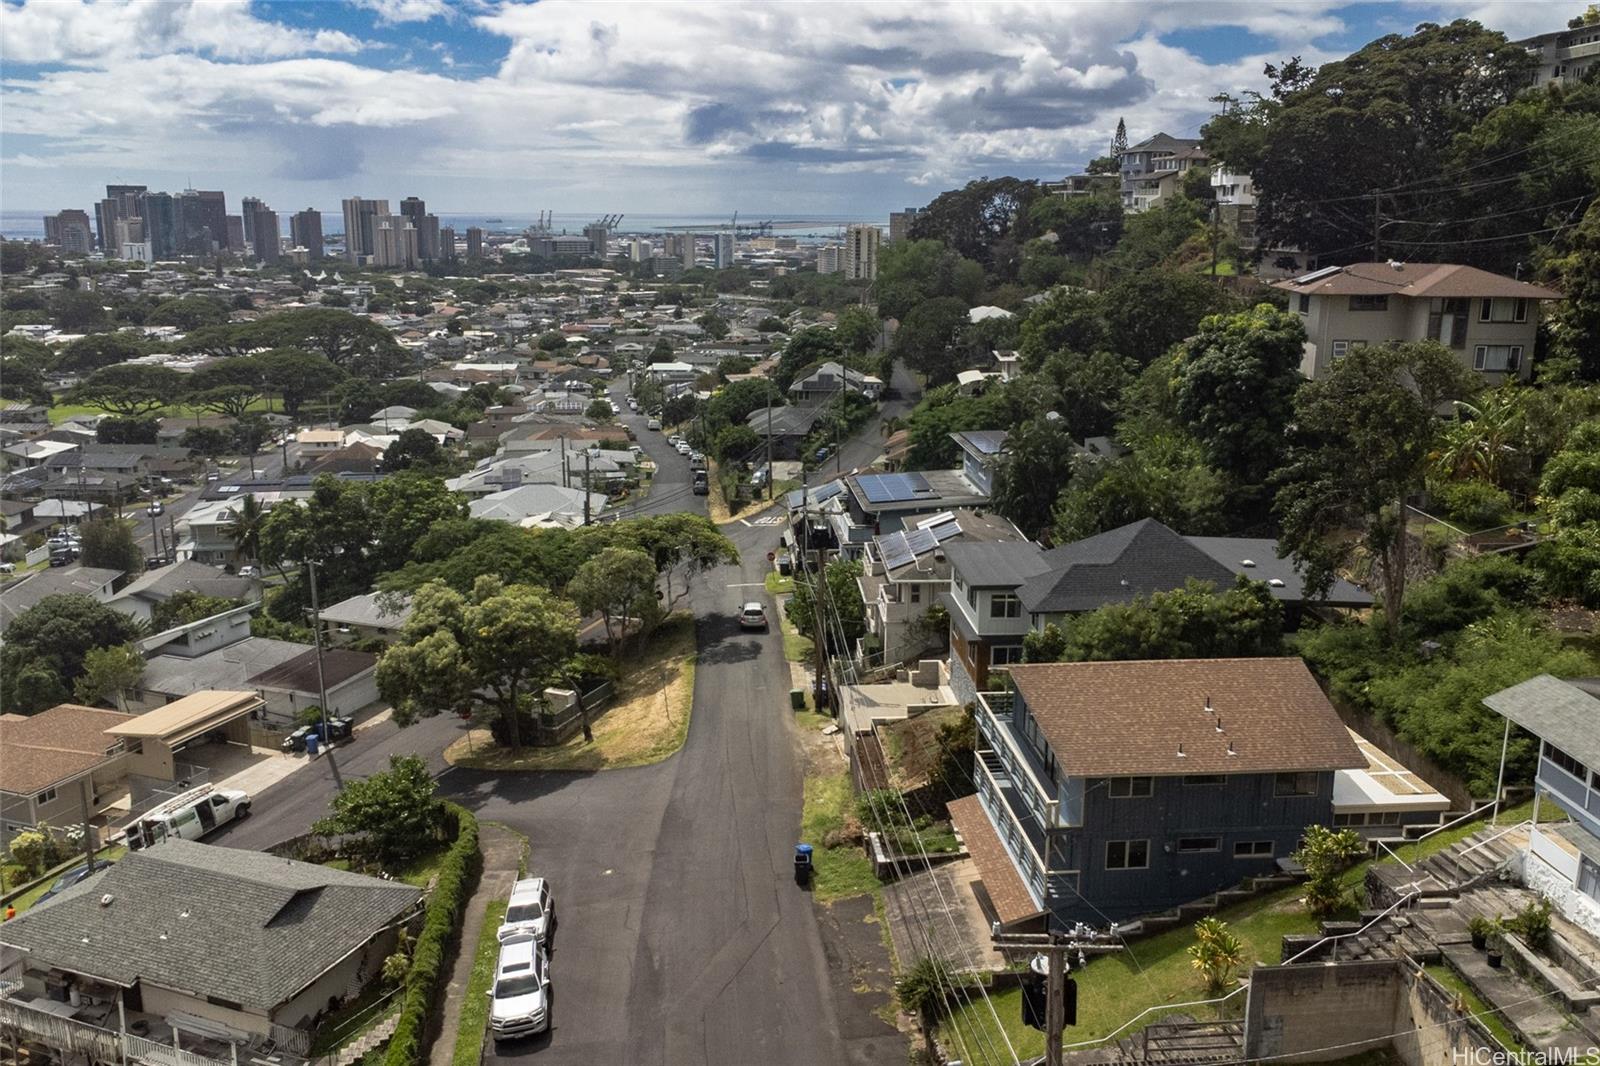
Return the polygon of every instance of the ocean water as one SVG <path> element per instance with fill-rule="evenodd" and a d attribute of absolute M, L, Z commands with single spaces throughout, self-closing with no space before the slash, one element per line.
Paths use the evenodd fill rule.
<path fill-rule="evenodd" d="M 740 211 L 740 227 L 771 220 L 774 235 L 821 239 L 834 238 L 848 224 L 865 223 L 887 227 L 887 215 L 799 215 Z M 624 215 L 614 230 L 614 234 L 647 234 L 691 230 L 710 234 L 729 225 L 731 216 L 660 214 Z M 479 227 L 491 233 L 519 233 L 538 222 L 538 213 L 498 213 L 490 211 L 471 213 L 438 213 L 441 227 L 454 227 L 460 240 L 468 227 Z M 13 239 L 43 239 L 43 216 L 54 211 L 8 209 L 0 212 L 0 234 Z M 598 215 L 555 212 L 552 221 L 553 232 L 581 233 L 583 226 L 598 219 Z M 323 211 L 324 235 L 343 234 L 343 215 L 340 211 Z M 287 233 L 287 214 L 280 212 L 281 223 Z M 229 199 L 230 209 L 237 210 L 237 200 Z M 398 200 L 390 200 L 391 209 L 398 211 Z M 85 206 L 93 219 L 92 205 Z"/>

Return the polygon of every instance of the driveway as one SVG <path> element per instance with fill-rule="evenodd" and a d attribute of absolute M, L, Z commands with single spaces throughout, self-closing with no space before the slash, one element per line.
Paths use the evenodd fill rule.
<path fill-rule="evenodd" d="M 545 1063 L 716 1064 L 904 1063 L 906 1041 L 850 991 L 848 975 L 830 966 L 811 899 L 792 880 L 792 845 L 797 841 L 802 792 L 797 731 L 786 709 L 789 675 L 777 630 L 764 634 L 739 631 L 734 614 L 741 599 L 758 598 L 772 531 L 730 527 L 746 563 L 719 569 L 697 584 L 693 597 L 700 653 L 690 734 L 682 752 L 658 766 L 590 774 L 497 775 L 456 769 L 442 777 L 443 789 L 479 814 L 528 834 L 532 843 L 531 873 L 552 879 L 560 919 L 551 963 L 556 988 L 553 1032 L 493 1049 L 491 1058 Z"/>

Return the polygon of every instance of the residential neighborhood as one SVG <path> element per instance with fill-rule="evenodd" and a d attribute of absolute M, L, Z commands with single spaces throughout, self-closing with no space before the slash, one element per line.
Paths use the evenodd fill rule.
<path fill-rule="evenodd" d="M 1182 5 L 889 9 L 492 3 L 187 4 L 20 0 L 0 6 L 8 66 L 0 285 L 0 1066 L 504 1066 L 514 1063 L 1197 1066 L 1287 1061 L 1376 1066 L 1595 1061 L 1600 1053 L 1600 233 L 1600 11 L 1560 5 L 1431 5 L 1413 21 L 1360 5 Z M 44 119 L 67 93 L 94 136 Z M 151 126 L 167 99 L 185 101 L 184 136 Z M 80 78 L 97 71 L 129 100 L 92 95 Z M 485 114 L 527 129 L 503 144 Z"/>

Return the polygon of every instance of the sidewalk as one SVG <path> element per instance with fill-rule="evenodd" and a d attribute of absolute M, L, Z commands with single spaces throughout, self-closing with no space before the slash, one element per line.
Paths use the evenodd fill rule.
<path fill-rule="evenodd" d="M 480 845 L 483 855 L 483 870 L 479 885 L 465 908 L 457 952 L 447 985 L 438 1037 L 430 1050 L 429 1066 L 450 1066 L 460 1025 L 460 1017 L 471 977 L 478 938 L 489 903 L 494 900 L 509 897 L 510 890 L 518 875 L 522 858 L 522 838 L 504 827 L 480 822 Z"/>

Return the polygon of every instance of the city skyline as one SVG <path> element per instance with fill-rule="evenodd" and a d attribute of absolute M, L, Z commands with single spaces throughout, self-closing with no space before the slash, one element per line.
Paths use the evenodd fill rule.
<path fill-rule="evenodd" d="M 1133 136 L 1192 136 L 1213 110 L 1212 95 L 1264 87 L 1261 66 L 1295 55 L 1317 64 L 1386 32 L 1408 32 L 1416 23 L 1471 16 L 1516 38 L 1561 26 L 1572 4 L 1487 2 L 1339 3 L 1020 5 L 998 21 L 952 5 L 935 7 L 774 5 L 749 10 L 671 5 L 589 8 L 569 4 L 367 0 L 345 5 L 235 2 L 206 4 L 0 4 L 8 78 L 3 90 L 3 197 L 10 210 L 89 207 L 109 182 L 180 190 L 195 182 L 278 204 L 327 208 L 352 195 L 418 195 L 442 214 L 531 211 L 553 203 L 572 211 L 715 212 L 728 205 L 772 212 L 881 215 L 983 174 L 1055 178 L 1104 152 L 1119 117 Z"/>

